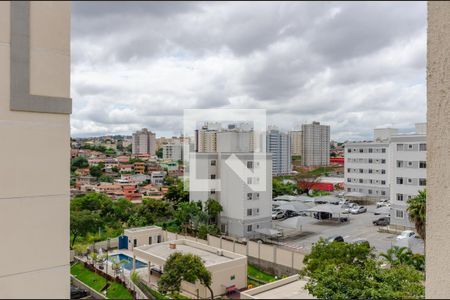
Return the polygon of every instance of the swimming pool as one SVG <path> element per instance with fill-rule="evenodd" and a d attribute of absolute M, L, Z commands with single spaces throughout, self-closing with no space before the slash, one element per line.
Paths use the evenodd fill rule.
<path fill-rule="evenodd" d="M 109 256 L 109 261 L 113 262 L 118 261 L 125 260 L 128 262 L 122 265 L 126 270 L 127 270 L 131 271 L 133 266 L 133 258 L 128 256 L 124 254 L 117 254 Z M 147 267 L 147 264 L 136 259 L 136 269 L 143 268 Z"/>

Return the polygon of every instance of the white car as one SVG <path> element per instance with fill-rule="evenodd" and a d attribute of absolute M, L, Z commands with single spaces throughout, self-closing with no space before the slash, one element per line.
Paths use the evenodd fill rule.
<path fill-rule="evenodd" d="M 390 203 L 388 199 L 381 199 L 380 201 L 376 203 L 376 207 L 379 208 L 384 206 L 388 206 L 389 208 L 390 204 Z"/>
<path fill-rule="evenodd" d="M 272 214 L 272 218 L 273 220 L 282 219 L 285 217 L 285 212 L 280 210 L 278 211 L 273 211 Z"/>
<path fill-rule="evenodd" d="M 355 206 L 353 207 L 348 211 L 352 214 L 358 214 L 362 213 L 367 212 L 367 208 L 366 208 L 363 206 Z"/>
<path fill-rule="evenodd" d="M 397 242 L 398 241 L 402 241 L 409 240 L 416 238 L 417 236 L 415 232 L 411 230 L 406 230 L 396 237 Z"/>

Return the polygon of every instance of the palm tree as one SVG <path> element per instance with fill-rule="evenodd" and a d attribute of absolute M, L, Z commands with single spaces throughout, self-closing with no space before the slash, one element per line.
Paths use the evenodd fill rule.
<path fill-rule="evenodd" d="M 418 195 L 416 197 L 412 198 L 407 201 L 408 205 L 407 211 L 409 215 L 409 219 L 414 222 L 417 233 L 422 237 L 425 242 L 426 236 L 426 190 L 424 189 L 423 191 L 419 191 Z"/>
<path fill-rule="evenodd" d="M 408 248 L 406 247 L 402 247 L 394 246 L 387 250 L 387 252 L 385 253 L 380 254 L 380 256 L 386 259 L 386 260 L 391 266 L 403 264 L 410 264 L 412 255 L 413 255 L 412 251 Z"/>

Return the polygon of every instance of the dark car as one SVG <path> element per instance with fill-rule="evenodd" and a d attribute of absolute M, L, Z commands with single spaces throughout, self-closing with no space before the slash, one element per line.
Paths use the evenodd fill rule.
<path fill-rule="evenodd" d="M 88 296 L 89 294 L 88 292 L 84 290 L 74 286 L 71 286 L 71 294 L 70 298 L 73 299 L 80 299 Z"/>
<path fill-rule="evenodd" d="M 335 242 L 344 242 L 344 240 L 342 236 L 332 236 L 326 239 L 327 244 L 328 243 Z"/>
<path fill-rule="evenodd" d="M 378 219 L 373 221 L 373 225 L 378 226 L 388 226 L 390 223 L 390 217 L 382 217 Z"/>
<path fill-rule="evenodd" d="M 299 216 L 299 213 L 295 212 L 297 211 L 287 210 L 285 214 L 285 217 L 289 218 L 292 217 Z"/>
<path fill-rule="evenodd" d="M 314 218 L 321 220 L 330 219 L 332 218 L 332 214 L 327 212 L 317 212 L 313 214 Z"/>

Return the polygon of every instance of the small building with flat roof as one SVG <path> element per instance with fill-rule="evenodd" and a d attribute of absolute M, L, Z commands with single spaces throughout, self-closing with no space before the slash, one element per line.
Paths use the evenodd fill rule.
<path fill-rule="evenodd" d="M 250 289 L 240 293 L 240 299 L 315 299 L 305 288 L 307 281 L 300 278 L 298 274 L 289 277 L 265 284 L 252 289 Z"/>
<path fill-rule="evenodd" d="M 124 231 L 124 235 L 118 239 L 123 239 L 123 237 L 126 237 L 127 243 L 127 249 L 131 251 L 136 247 L 146 245 L 150 245 L 163 242 L 163 231 L 161 227 L 155 226 L 147 226 L 145 227 L 141 227 L 126 229 Z"/>
<path fill-rule="evenodd" d="M 135 258 L 148 262 L 149 279 L 155 273 L 164 274 L 164 266 L 169 256 L 177 251 L 183 254 L 191 254 L 199 256 L 207 269 L 211 272 L 212 278 L 211 288 L 215 296 L 222 295 L 230 291 L 245 288 L 247 287 L 247 257 L 243 255 L 235 253 L 190 240 L 182 239 L 168 242 L 138 247 L 134 248 L 133 253 Z M 210 298 L 210 294 L 209 290 L 198 282 L 194 283 L 182 282 L 181 288 L 182 292 L 197 298 Z"/>

